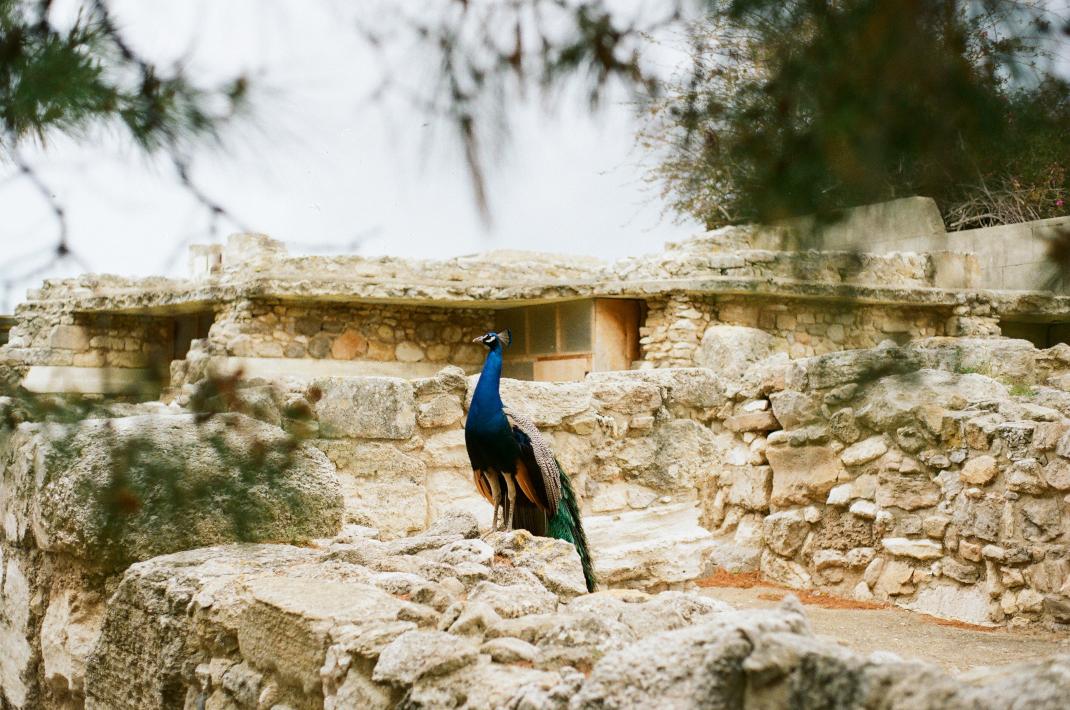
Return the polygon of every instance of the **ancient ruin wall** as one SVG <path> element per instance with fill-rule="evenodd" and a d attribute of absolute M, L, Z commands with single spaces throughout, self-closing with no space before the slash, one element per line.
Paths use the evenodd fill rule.
<path fill-rule="evenodd" d="M 708 481 L 703 501 L 705 525 L 732 540 L 713 552 L 714 563 L 733 570 L 761 569 L 762 576 L 795 588 L 812 588 L 858 599 L 888 601 L 932 614 L 980 623 L 1070 624 L 1070 533 L 1067 501 L 1070 479 L 1070 396 L 1067 392 L 1070 349 L 1064 345 L 1040 352 L 1024 341 L 935 339 L 910 345 L 838 353 L 796 362 L 764 379 L 756 398 L 742 397 L 724 423 L 737 437 L 723 465 Z"/>
<path fill-rule="evenodd" d="M 92 367 L 146 368 L 167 360 L 173 348 L 173 323 L 167 318 L 111 314 L 86 314 L 69 312 L 62 303 L 48 302 L 21 307 L 17 312 L 17 322 L 10 332 L 5 351 L 7 356 L 37 365 Z"/>
<path fill-rule="evenodd" d="M 848 303 L 810 302 L 801 300 L 767 299 L 737 296 L 708 296 L 693 294 L 680 294 L 650 301 L 648 314 L 641 335 L 642 360 L 658 367 L 717 366 L 702 352 L 703 336 L 710 325 L 729 325 L 760 329 L 776 339 L 775 349 L 796 359 L 843 350 L 874 347 L 885 339 L 901 343 L 918 338 L 945 335 L 952 309 Z"/>
<path fill-rule="evenodd" d="M 271 300 L 243 300 L 225 306 L 218 311 L 209 336 L 209 345 L 213 354 L 242 357 L 299 358 L 415 363 L 420 362 L 469 365 L 481 362 L 483 354 L 480 345 L 471 343 L 472 338 L 493 328 L 493 313 L 486 309 L 452 309 L 407 305 L 306 303 L 297 304 Z"/>

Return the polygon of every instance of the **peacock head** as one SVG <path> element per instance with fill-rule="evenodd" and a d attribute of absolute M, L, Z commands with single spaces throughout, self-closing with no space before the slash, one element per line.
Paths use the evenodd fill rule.
<path fill-rule="evenodd" d="M 474 339 L 473 342 L 482 342 L 488 349 L 493 351 L 499 347 L 503 349 L 509 346 L 511 342 L 511 331 L 508 329 L 497 333 L 492 331 L 485 334 Z"/>

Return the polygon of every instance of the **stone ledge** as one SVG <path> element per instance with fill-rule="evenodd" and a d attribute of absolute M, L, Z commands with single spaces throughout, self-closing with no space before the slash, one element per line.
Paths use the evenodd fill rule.
<path fill-rule="evenodd" d="M 53 366 L 35 365 L 30 367 L 21 384 L 28 391 L 41 394 L 102 394 L 109 395 L 138 394 L 153 395 L 159 392 L 159 386 L 153 382 L 152 372 L 148 369 L 135 368 Z"/>
<path fill-rule="evenodd" d="M 209 370 L 213 375 L 232 374 L 240 370 L 247 379 L 261 378 L 271 380 L 290 378 L 302 380 L 310 380 L 328 377 L 398 377 L 408 379 L 433 377 L 446 365 L 442 363 L 425 363 L 385 362 L 365 360 L 316 360 L 304 358 L 226 357 L 213 357 L 209 363 Z M 470 365 L 465 368 L 470 373 L 478 372 L 479 365 Z"/>

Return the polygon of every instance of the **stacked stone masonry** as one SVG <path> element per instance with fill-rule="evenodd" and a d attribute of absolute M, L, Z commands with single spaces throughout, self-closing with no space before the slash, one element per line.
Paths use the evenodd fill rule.
<path fill-rule="evenodd" d="M 478 345 L 471 342 L 475 334 L 481 334 L 493 328 L 493 312 L 483 309 L 447 309 L 417 306 L 304 304 L 298 305 L 269 300 L 232 303 L 217 313 L 209 338 L 209 348 L 212 353 L 243 357 L 294 358 L 415 362 L 470 365 L 480 363 L 483 353 Z"/>

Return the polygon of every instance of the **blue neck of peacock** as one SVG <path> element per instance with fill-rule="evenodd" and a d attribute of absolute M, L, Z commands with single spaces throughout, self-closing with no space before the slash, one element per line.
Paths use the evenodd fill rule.
<path fill-rule="evenodd" d="M 499 392 L 503 358 L 502 347 L 497 343 L 488 353 L 473 396 L 473 409 L 487 414 L 502 409 L 502 404 Z"/>

